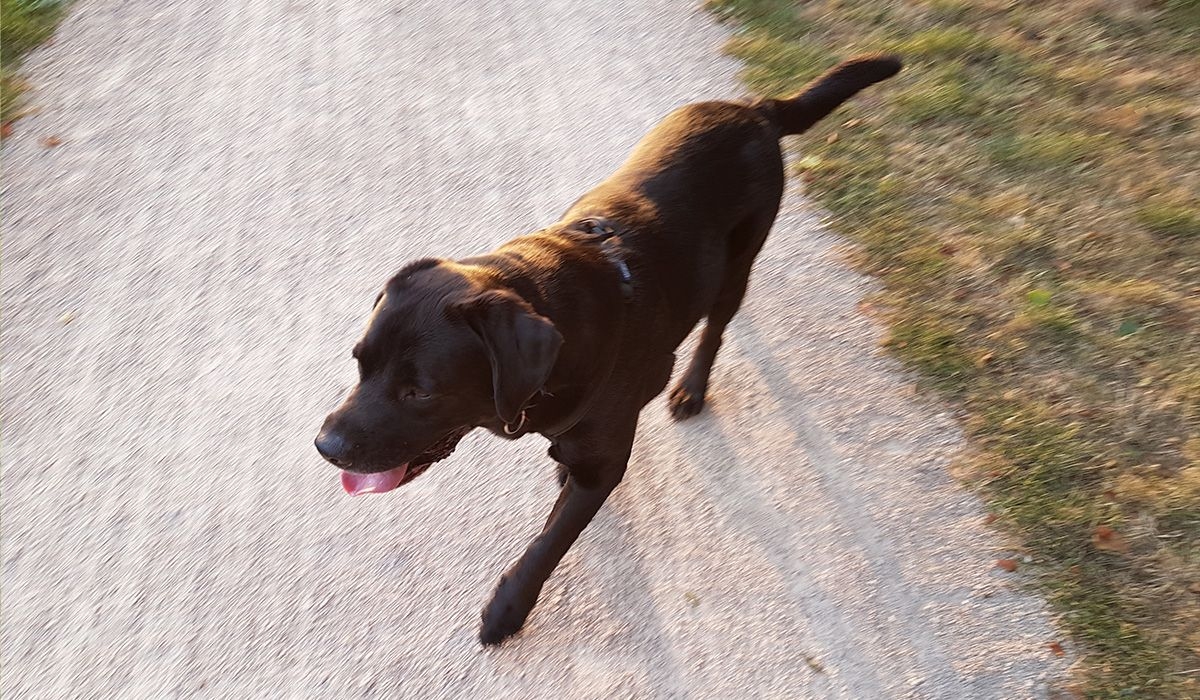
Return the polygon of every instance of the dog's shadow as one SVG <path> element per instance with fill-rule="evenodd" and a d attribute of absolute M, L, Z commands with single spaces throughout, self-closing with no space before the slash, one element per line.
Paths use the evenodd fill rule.
<path fill-rule="evenodd" d="M 819 381 L 806 379 L 806 365 L 819 366 L 829 360 L 829 353 L 791 340 L 770 340 L 750 313 L 731 325 L 725 368 L 713 380 L 715 403 L 699 418 L 676 428 L 679 465 L 722 516 L 719 521 L 749 550 L 744 566 L 769 563 L 771 581 L 756 580 L 769 604 L 747 598 L 738 601 L 751 613 L 770 620 L 769 632 L 795 642 L 796 667 L 807 672 L 803 678 L 774 676 L 783 686 L 823 696 L 884 697 L 896 692 L 895 679 L 954 667 L 943 644 L 918 622 L 925 617 L 921 597 L 911 594 L 917 582 L 905 579 L 906 564 L 892 547 L 897 534 L 873 514 L 881 505 L 860 493 L 861 482 L 886 476 L 918 486 L 947 479 L 939 464 L 921 464 L 904 474 L 890 474 L 889 456 L 871 449 L 847 451 L 814 417 L 809 406 L 820 394 Z M 852 666 L 855 672 L 843 676 L 835 670 Z M 863 383 L 876 377 L 859 376 Z"/>
<path fill-rule="evenodd" d="M 548 582 L 525 630 L 511 642 L 563 668 L 563 688 L 578 688 L 586 697 L 707 695 L 735 697 L 750 686 L 786 689 L 792 695 L 886 697 L 895 690 L 893 677 L 951 666 L 938 642 L 910 623 L 923 614 L 899 577 L 904 565 L 888 547 L 888 536 L 866 510 L 852 483 L 837 473 L 851 468 L 878 472 L 886 465 L 850 463 L 805 407 L 814 388 L 791 378 L 798 361 L 771 343 L 748 313 L 732 326 L 728 353 L 713 379 L 713 405 L 702 415 L 679 425 L 669 419 L 662 396 L 646 407 L 627 477 Z M 522 661 L 497 657 L 497 663 L 518 672 Z M 877 623 L 866 610 L 885 612 L 889 620 Z M 811 538 L 826 546 L 819 552 L 808 547 Z M 678 351 L 685 358 L 691 342 Z"/>
<path fill-rule="evenodd" d="M 642 507 L 634 479 L 629 479 L 614 493 L 547 582 L 538 603 L 521 633 L 504 644 L 516 653 L 493 656 L 498 671 L 504 674 L 521 674 L 530 654 L 561 669 L 561 682 L 544 697 L 662 697 L 665 689 L 679 688 L 683 682 L 682 670 L 655 596 L 656 583 L 633 525 L 633 512 Z"/>

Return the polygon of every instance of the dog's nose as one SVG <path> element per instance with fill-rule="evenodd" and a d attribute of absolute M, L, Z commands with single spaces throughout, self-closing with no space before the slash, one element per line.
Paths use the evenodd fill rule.
<path fill-rule="evenodd" d="M 334 465 L 344 469 L 351 465 L 350 452 L 351 443 L 335 432 L 324 430 L 317 437 L 314 444 L 321 456 Z"/>

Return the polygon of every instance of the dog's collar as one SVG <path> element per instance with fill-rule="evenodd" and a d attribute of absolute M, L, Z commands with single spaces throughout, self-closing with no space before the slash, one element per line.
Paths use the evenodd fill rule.
<path fill-rule="evenodd" d="M 603 218 L 585 218 L 575 224 L 575 229 L 594 237 L 600 242 L 602 251 L 617 270 L 620 275 L 622 297 L 627 304 L 633 297 L 633 288 L 632 275 L 629 267 L 623 256 L 620 237 L 621 233 L 613 222 Z"/>

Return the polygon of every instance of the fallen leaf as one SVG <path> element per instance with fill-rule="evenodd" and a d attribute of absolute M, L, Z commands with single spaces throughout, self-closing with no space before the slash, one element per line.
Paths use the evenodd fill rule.
<path fill-rule="evenodd" d="M 856 118 L 847 121 L 842 124 L 843 128 L 853 128 L 861 124 L 863 120 Z"/>
<path fill-rule="evenodd" d="M 997 514 L 993 513 L 988 513 L 985 519 L 985 524 L 989 525 L 995 522 L 998 518 Z"/>
<path fill-rule="evenodd" d="M 976 367 L 982 367 L 986 365 L 993 359 L 994 355 L 992 352 L 985 352 L 978 357 L 976 361 Z"/>
<path fill-rule="evenodd" d="M 998 559 L 996 562 L 996 566 L 1008 572 L 1013 572 L 1017 570 L 1018 564 L 1016 560 L 1010 559 Z"/>
<path fill-rule="evenodd" d="M 795 166 L 802 171 L 806 171 L 819 169 L 823 164 L 823 160 L 818 156 L 812 155 L 808 155 L 796 161 Z"/>
<path fill-rule="evenodd" d="M 56 136 L 47 136 L 40 139 L 39 142 L 44 148 L 52 148 L 62 144 L 62 139 Z"/>
<path fill-rule="evenodd" d="M 1187 590 L 1195 594 L 1200 595 L 1200 581 L 1191 583 Z"/>
<path fill-rule="evenodd" d="M 1108 526 L 1101 525 L 1095 528 L 1091 538 L 1093 546 L 1098 550 L 1119 553 L 1126 553 L 1128 550 L 1128 544 L 1120 534 Z"/>
<path fill-rule="evenodd" d="M 75 318 L 73 312 L 65 312 L 59 319 L 59 324 L 65 325 L 71 323 Z"/>
<path fill-rule="evenodd" d="M 0 138 L 7 138 L 12 135 L 13 129 L 12 122 L 5 122 L 2 124 L 0 124 Z"/>
<path fill-rule="evenodd" d="M 1139 330 L 1140 326 L 1136 321 L 1125 319 L 1120 325 L 1117 330 L 1118 337 L 1126 337 L 1135 333 Z"/>
<path fill-rule="evenodd" d="M 1052 641 L 1047 644 L 1047 646 L 1052 653 L 1057 657 L 1061 657 L 1065 656 L 1065 652 L 1063 648 L 1060 643 L 1056 641 Z"/>
<path fill-rule="evenodd" d="M 826 142 L 828 144 L 832 144 L 838 141 L 840 135 L 836 132 L 833 132 L 827 137 Z"/>
<path fill-rule="evenodd" d="M 951 244 L 945 244 L 940 247 L 939 252 L 941 255 L 949 257 L 954 255 L 957 251 L 957 247 Z"/>

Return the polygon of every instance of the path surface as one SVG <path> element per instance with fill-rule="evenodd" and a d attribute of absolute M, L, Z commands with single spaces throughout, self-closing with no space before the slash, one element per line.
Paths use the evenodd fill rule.
<path fill-rule="evenodd" d="M 945 467 L 961 444 L 949 417 L 916 398 L 907 379 L 877 349 L 879 331 L 855 309 L 870 283 L 847 270 L 815 213 L 794 194 L 755 270 L 749 302 L 734 323 L 715 372 L 710 412 L 682 426 L 669 422 L 662 397 L 646 410 L 627 479 L 551 580 L 524 633 L 497 650 L 476 643 L 478 612 L 501 571 L 537 531 L 555 496 L 541 438 L 509 444 L 480 433 L 408 488 L 383 497 L 349 499 L 310 445 L 318 424 L 354 379 L 349 350 L 384 279 L 409 258 L 477 253 L 546 223 L 620 162 L 637 137 L 672 108 L 692 100 L 740 96 L 735 65 L 718 54 L 725 35 L 691 1 L 657 0 L 623 3 L 529 0 L 502 3 L 341 0 L 326 2 L 78 1 L 55 41 L 28 63 L 41 113 L 21 121 L 3 151 L 3 632 L 0 691 L 5 698 L 1039 698 L 1063 667 L 1044 646 L 1055 637 L 1043 606 L 991 565 L 1004 544 L 984 527 L 979 503 L 951 483 Z M 49 134 L 64 139 L 56 149 L 37 145 Z"/>

